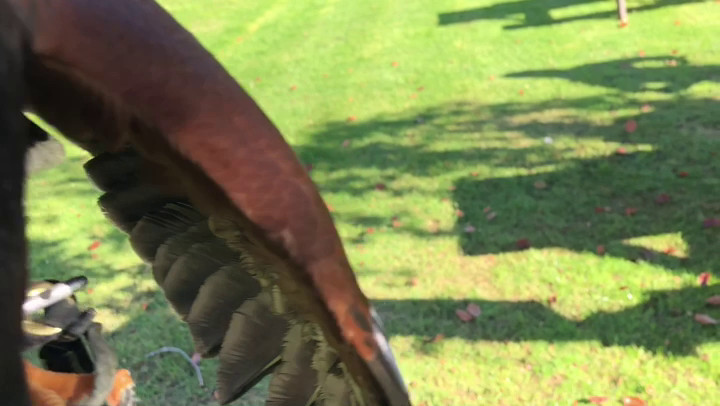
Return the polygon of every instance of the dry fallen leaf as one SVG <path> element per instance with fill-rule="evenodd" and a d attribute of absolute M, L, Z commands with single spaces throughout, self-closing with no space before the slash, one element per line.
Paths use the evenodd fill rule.
<path fill-rule="evenodd" d="M 516 247 L 521 250 L 527 249 L 530 248 L 531 245 L 529 240 L 525 238 L 524 238 L 516 241 Z"/>
<path fill-rule="evenodd" d="M 598 245 L 596 249 L 597 254 L 600 255 L 604 255 L 606 251 L 605 246 L 603 245 Z"/>
<path fill-rule="evenodd" d="M 699 323 L 705 325 L 717 325 L 718 321 L 710 316 L 705 314 L 701 314 L 699 313 L 694 315 L 694 320 Z"/>
<path fill-rule="evenodd" d="M 646 402 L 643 400 L 639 398 L 635 397 L 625 397 L 623 400 L 623 405 L 626 406 L 645 406 Z"/>
<path fill-rule="evenodd" d="M 678 176 L 681 177 L 688 177 L 689 175 L 690 174 L 686 171 L 680 171 L 679 173 L 678 171 Z"/>
<path fill-rule="evenodd" d="M 539 180 L 534 183 L 534 187 L 539 190 L 541 190 L 547 188 L 547 183 L 541 180 Z"/>
<path fill-rule="evenodd" d="M 656 203 L 660 205 L 662 205 L 670 202 L 671 200 L 670 196 L 667 194 L 663 193 L 663 194 L 658 195 L 655 200 Z"/>
<path fill-rule="evenodd" d="M 720 218 L 708 218 L 703 221 L 703 227 L 706 228 L 720 228 Z"/>
<path fill-rule="evenodd" d="M 627 155 L 627 149 L 623 147 L 620 147 L 616 149 L 616 154 L 619 155 Z"/>
<path fill-rule="evenodd" d="M 417 286 L 419 283 L 419 279 L 416 277 L 414 277 L 407 281 L 406 285 L 409 286 Z"/>
<path fill-rule="evenodd" d="M 101 243 L 100 241 L 94 241 L 88 248 L 89 251 L 91 251 L 95 250 L 100 247 Z"/>
<path fill-rule="evenodd" d="M 463 309 L 456 309 L 456 314 L 459 319 L 464 322 L 469 322 L 473 320 L 473 316 L 465 310 Z"/>
<path fill-rule="evenodd" d="M 646 55 L 645 51 L 644 50 L 640 50 L 638 53 L 638 56 L 641 57 L 645 57 Z"/>
<path fill-rule="evenodd" d="M 349 116 L 347 119 L 348 122 L 353 122 L 357 120 L 357 117 L 355 116 Z"/>
<path fill-rule="evenodd" d="M 587 399 L 590 403 L 595 404 L 602 404 L 609 400 L 609 398 L 608 397 L 600 396 L 592 396 Z"/>
<path fill-rule="evenodd" d="M 708 305 L 715 306 L 720 306 L 720 295 L 716 295 L 707 299 L 706 302 Z"/>
<path fill-rule="evenodd" d="M 635 120 L 631 119 L 632 120 L 628 120 L 625 125 L 625 131 L 628 133 L 632 133 L 636 131 L 638 126 L 637 122 Z"/>
<path fill-rule="evenodd" d="M 633 207 L 629 207 L 625 209 L 625 214 L 628 216 L 632 216 L 636 214 L 638 210 L 638 209 Z"/>
<path fill-rule="evenodd" d="M 350 146 L 351 142 L 350 140 L 344 140 L 342 144 L 343 149 L 344 148 L 348 148 Z"/>
<path fill-rule="evenodd" d="M 551 305 L 557 303 L 557 295 L 551 295 L 547 300 L 548 304 Z"/>
<path fill-rule="evenodd" d="M 647 104 L 645 104 L 641 107 L 641 111 L 645 113 L 650 112 L 652 109 L 651 105 Z"/>
<path fill-rule="evenodd" d="M 481 315 L 482 311 L 480 307 L 477 305 L 472 303 L 467 306 L 466 310 L 469 314 L 475 318 L 479 317 Z"/>
<path fill-rule="evenodd" d="M 386 190 L 387 187 L 386 186 L 384 183 L 378 183 L 375 185 L 375 189 L 381 191 Z"/>
<path fill-rule="evenodd" d="M 445 338 L 444 334 L 440 333 L 438 333 L 433 337 L 426 339 L 425 340 L 426 343 L 436 343 L 441 341 Z"/>
<path fill-rule="evenodd" d="M 464 217 L 464 213 L 463 211 L 458 209 L 457 211 L 456 209 L 456 216 L 459 217 Z"/>
<path fill-rule="evenodd" d="M 711 274 L 708 272 L 704 272 L 699 275 L 698 280 L 700 286 L 707 286 L 711 278 Z"/>
<path fill-rule="evenodd" d="M 493 219 L 497 217 L 497 213 L 495 212 L 491 212 L 487 214 L 486 217 L 488 221 L 492 221 Z"/>

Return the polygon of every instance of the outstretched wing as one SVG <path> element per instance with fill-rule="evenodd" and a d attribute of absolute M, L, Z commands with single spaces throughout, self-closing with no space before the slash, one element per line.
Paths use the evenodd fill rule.
<path fill-rule="evenodd" d="M 207 355 L 220 354 L 220 399 L 227 402 L 251 387 L 259 378 L 273 370 L 270 404 L 293 404 L 298 399 L 324 404 L 409 405 L 408 396 L 378 319 L 358 285 L 332 221 L 314 185 L 277 129 L 215 59 L 159 6 L 149 0 L 44 2 L 41 7 L 31 7 L 34 1 L 16 1 L 33 31 L 33 55 L 27 71 L 29 94 L 28 106 L 95 157 L 87 166 L 88 173 L 105 192 L 99 202 L 111 220 L 128 234 L 137 253 L 152 264 L 154 275 L 171 303 L 190 327 L 197 344 Z"/>

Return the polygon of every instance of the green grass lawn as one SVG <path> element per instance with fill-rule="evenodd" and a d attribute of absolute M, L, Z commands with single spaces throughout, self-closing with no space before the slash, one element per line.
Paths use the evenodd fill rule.
<path fill-rule="evenodd" d="M 653 405 L 720 405 L 720 326 L 702 326 L 692 319 L 696 312 L 720 318 L 720 309 L 706 308 L 704 300 L 720 293 L 720 228 L 703 228 L 703 220 L 720 216 L 720 4 L 715 1 L 631 1 L 630 27 L 618 29 L 613 1 L 524 0 L 320 1 L 163 0 L 163 4 L 203 42 L 260 103 L 307 165 L 332 211 L 363 289 L 378 307 L 416 405 L 567 405 L 589 403 L 591 395 L 609 397 L 605 404 L 620 405 L 624 396 L 636 396 Z M 97 308 L 124 365 L 132 369 L 145 405 L 210 405 L 215 362 L 202 362 L 208 386 L 200 389 L 188 365 L 175 354 L 145 360 L 144 355 L 166 344 L 192 351 L 190 338 L 121 234 L 110 227 L 94 204 L 98 194 L 85 179 L 80 165 L 88 155 L 69 147 L 69 160 L 59 168 L 36 176 L 29 183 L 29 229 L 34 277 L 90 276 L 93 289 L 79 299 Z M 462 323 L 454 312 L 473 302 L 484 311 L 474 322 Z M 262 386 L 235 405 L 262 405 Z M 700 287 L 697 275 L 711 273 L 710 286 Z M 102 243 L 96 250 L 87 249 L 95 240 Z"/>

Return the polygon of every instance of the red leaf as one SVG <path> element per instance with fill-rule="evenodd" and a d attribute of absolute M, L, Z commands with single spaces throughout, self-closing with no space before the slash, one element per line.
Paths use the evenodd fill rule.
<path fill-rule="evenodd" d="M 644 50 L 640 50 L 638 53 L 638 56 L 641 57 L 645 57 L 646 55 L 645 51 Z"/>
<path fill-rule="evenodd" d="M 375 185 L 375 189 L 381 191 L 386 190 L 386 185 L 383 183 L 378 183 Z"/>
<path fill-rule="evenodd" d="M 596 250 L 598 255 L 604 255 L 606 251 L 605 246 L 603 245 L 598 245 Z"/>
<path fill-rule="evenodd" d="M 473 320 L 473 316 L 465 310 L 463 309 L 456 309 L 456 314 L 459 319 L 464 322 L 469 322 Z"/>
<path fill-rule="evenodd" d="M 489 78 L 490 81 L 494 81 L 496 79 L 495 75 L 490 75 Z"/>
<path fill-rule="evenodd" d="M 619 24 L 619 28 L 624 28 L 628 27 L 629 23 L 627 22 L 620 22 Z"/>
<path fill-rule="evenodd" d="M 678 176 L 681 177 L 688 177 L 689 175 L 690 174 L 686 171 L 680 171 L 679 173 L 678 171 Z"/>
<path fill-rule="evenodd" d="M 595 404 L 602 404 L 609 400 L 609 398 L 608 397 L 598 396 L 592 396 L 587 399 L 590 403 Z"/>
<path fill-rule="evenodd" d="M 403 223 L 401 221 L 397 220 L 393 220 L 392 222 L 392 226 L 393 228 L 397 228 L 402 227 Z"/>
<path fill-rule="evenodd" d="M 706 228 L 716 228 L 720 227 L 720 218 L 708 218 L 703 221 L 703 227 Z"/>
<path fill-rule="evenodd" d="M 646 402 L 643 400 L 639 398 L 635 397 L 625 397 L 623 400 L 623 405 L 626 406 L 645 406 Z"/>
<path fill-rule="evenodd" d="M 375 231 L 375 229 L 371 227 L 367 229 L 367 233 L 369 234 L 373 234 Z"/>
<path fill-rule="evenodd" d="M 411 99 L 415 99 L 419 96 L 416 94 L 411 94 L 410 97 Z"/>
<path fill-rule="evenodd" d="M 602 213 L 606 212 L 607 211 L 605 207 L 596 207 L 595 210 L 595 212 L 599 214 Z"/>
<path fill-rule="evenodd" d="M 143 303 L 142 306 L 143 311 L 147 311 L 148 307 L 148 303 Z"/>
<path fill-rule="evenodd" d="M 523 95 L 525 94 L 525 90 L 524 89 L 520 89 L 518 92 L 518 94 L 522 96 Z"/>
<path fill-rule="evenodd" d="M 293 91 L 297 89 L 297 86 L 296 85 L 292 85 L 290 88 L 291 91 Z"/>
<path fill-rule="evenodd" d="M 652 108 L 649 104 L 645 104 L 641 107 L 641 111 L 645 113 L 649 112 L 653 109 Z"/>
<path fill-rule="evenodd" d="M 681 25 L 681 21 L 679 20 L 675 20 L 674 23 L 675 26 L 679 26 Z"/>
<path fill-rule="evenodd" d="M 711 278 L 711 274 L 708 272 L 704 272 L 699 275 L 698 280 L 700 286 L 707 286 Z"/>
<path fill-rule="evenodd" d="M 551 295 L 547 300 L 547 301 L 549 305 L 555 304 L 557 301 L 557 296 L 555 295 Z"/>
<path fill-rule="evenodd" d="M 416 276 L 415 278 L 412 278 L 406 282 L 406 285 L 409 286 L 416 286 L 419 284 L 419 280 Z"/>
<path fill-rule="evenodd" d="M 637 122 L 635 120 L 631 119 L 632 120 L 628 120 L 625 125 L 625 131 L 628 133 L 632 133 L 636 131 L 638 126 Z"/>
<path fill-rule="evenodd" d="M 336 212 L 335 211 L 335 210 L 333 206 L 327 203 L 326 204 L 327 208 L 330 213 Z"/>
<path fill-rule="evenodd" d="M 399 66 L 399 63 L 395 61 L 393 61 L 392 64 L 393 67 L 395 67 Z"/>
<path fill-rule="evenodd" d="M 666 194 L 663 193 L 663 194 L 658 195 L 655 200 L 655 201 L 657 204 L 662 205 L 670 202 L 671 200 L 670 196 Z"/>
<path fill-rule="evenodd" d="M 464 213 L 463 211 L 458 209 L 457 211 L 456 209 L 456 216 L 460 218 L 464 217 Z"/>
<path fill-rule="evenodd" d="M 694 316 L 694 320 L 699 323 L 705 325 L 717 325 L 718 321 L 708 315 L 704 314 L 695 314 Z"/>
<path fill-rule="evenodd" d="M 638 209 L 633 207 L 629 207 L 625 209 L 625 214 L 628 216 L 632 216 L 636 214 L 638 210 Z"/>
<path fill-rule="evenodd" d="M 86 290 L 87 294 L 92 294 L 94 293 L 94 289 L 90 288 Z"/>
<path fill-rule="evenodd" d="M 516 241 L 516 247 L 521 250 L 527 249 L 530 248 L 531 245 L 529 240 L 525 238 L 524 238 Z"/>
<path fill-rule="evenodd" d="M 627 149 L 623 147 L 620 147 L 616 149 L 616 154 L 619 155 L 627 155 Z"/>
<path fill-rule="evenodd" d="M 472 317 L 476 318 L 480 316 L 482 312 L 481 308 L 478 305 L 470 303 L 466 308 L 466 310 Z"/>
<path fill-rule="evenodd" d="M 94 241 L 87 249 L 90 251 L 96 250 L 96 249 L 100 247 L 101 243 L 100 241 Z"/>
<path fill-rule="evenodd" d="M 348 122 L 353 122 L 357 120 L 357 117 L 355 116 L 349 116 L 347 119 Z"/>
<path fill-rule="evenodd" d="M 675 253 L 676 249 L 673 247 L 667 247 L 663 252 L 668 255 L 671 255 Z"/>
<path fill-rule="evenodd" d="M 479 173 L 477 172 L 473 172 L 472 171 L 471 176 L 475 177 L 479 176 Z"/>
<path fill-rule="evenodd" d="M 708 305 L 715 306 L 720 306 L 720 295 L 716 295 L 707 299 L 706 302 Z"/>

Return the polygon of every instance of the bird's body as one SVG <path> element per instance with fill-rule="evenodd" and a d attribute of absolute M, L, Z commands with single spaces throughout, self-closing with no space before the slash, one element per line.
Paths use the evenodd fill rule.
<path fill-rule="evenodd" d="M 109 219 L 127 234 L 137 254 L 152 265 L 154 277 L 181 318 L 187 322 L 198 349 L 207 356 L 219 355 L 218 397 L 224 403 L 242 394 L 263 376 L 273 371 L 268 405 L 409 405 L 407 393 L 377 318 L 355 278 L 337 232 L 319 193 L 280 133 L 250 97 L 196 40 L 152 0 L 126 0 L 121 2 L 1 0 L 3 8 L 10 4 L 21 21 L 27 56 L 21 75 L 26 85 L 23 105 L 57 128 L 65 136 L 95 156 L 86 166 L 89 177 L 104 192 L 99 202 Z"/>

